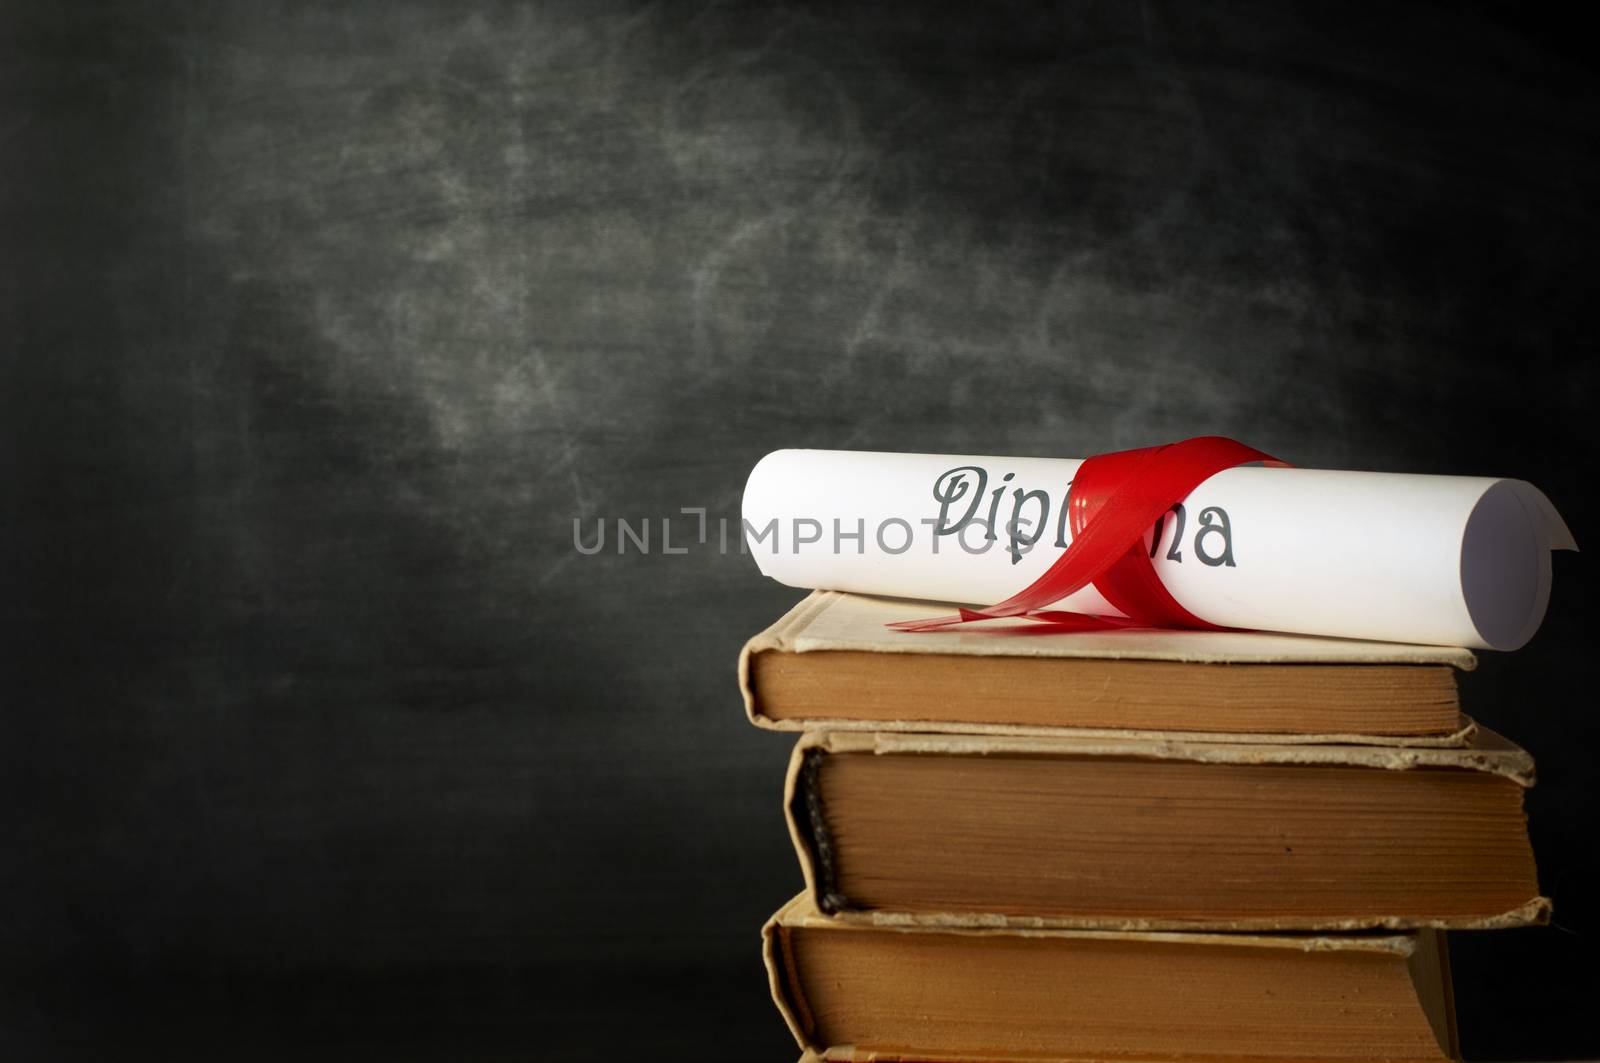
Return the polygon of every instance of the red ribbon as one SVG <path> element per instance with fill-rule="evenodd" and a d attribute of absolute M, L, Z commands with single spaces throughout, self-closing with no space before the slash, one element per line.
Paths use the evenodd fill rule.
<path fill-rule="evenodd" d="M 1187 611 L 1163 586 L 1143 545 L 1144 533 L 1209 477 L 1226 469 L 1254 462 L 1280 467 L 1288 464 L 1227 437 L 1207 436 L 1164 445 L 1104 454 L 1084 460 L 1069 488 L 1068 506 L 1073 538 L 1065 550 L 1035 582 L 1003 602 L 978 610 L 962 608 L 957 615 L 898 622 L 887 626 L 904 631 L 934 631 L 983 620 L 1020 617 L 1044 625 L 1040 630 L 1077 631 L 1135 627 L 1218 628 Z M 1045 608 L 1091 584 L 1128 619 L 1098 616 Z"/>

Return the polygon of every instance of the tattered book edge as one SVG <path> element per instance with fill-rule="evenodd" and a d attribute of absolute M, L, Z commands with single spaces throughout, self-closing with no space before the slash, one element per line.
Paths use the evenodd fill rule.
<path fill-rule="evenodd" d="M 1221 764 L 1335 765 L 1399 771 L 1435 768 L 1476 771 L 1503 777 L 1525 788 L 1535 783 L 1535 763 L 1530 753 L 1481 724 L 1474 729 L 1469 745 L 1458 748 L 1408 747 L 1368 745 L 1312 745 L 1300 743 L 1258 744 L 1196 740 L 1186 735 L 1143 738 L 1100 737 L 1060 734 L 1046 736 L 933 734 L 843 730 L 811 731 L 800 736 L 799 748 L 819 748 L 831 753 L 976 755 L 1013 754 L 1044 756 L 1111 756 Z"/>
<path fill-rule="evenodd" d="M 945 915 L 919 913 L 824 913 L 817 908 L 808 894 L 801 893 L 781 907 L 768 921 L 768 926 L 784 929 L 814 929 L 964 936 L 1073 940 L 1107 940 L 1215 947 L 1284 950 L 1295 952 L 1359 952 L 1409 958 L 1416 946 L 1419 934 L 1413 930 L 1363 933 L 1197 931 L 1011 925 L 1005 926 L 952 925 Z"/>
<path fill-rule="evenodd" d="M 746 695 L 747 718 L 758 728 L 783 733 L 799 733 L 824 730 L 862 732 L 959 734 L 963 735 L 1017 737 L 1062 737 L 1072 739 L 1123 739 L 1141 741 L 1178 741 L 1251 745 L 1351 745 L 1408 748 L 1466 748 L 1479 728 L 1474 720 L 1462 713 L 1459 729 L 1440 735 L 1379 735 L 1334 733 L 1232 732 L 1114 729 L 912 720 L 815 719 L 807 718 L 776 720 L 761 713 L 749 691 Z"/>
<path fill-rule="evenodd" d="M 1491 916 L 1460 918 L 1439 918 L 1401 915 L 1321 920 L 1281 917 L 1198 921 L 1194 920 L 1087 917 L 1039 917 L 980 912 L 970 913 L 906 913 L 872 910 L 840 909 L 828 917 L 843 923 L 879 929 L 915 927 L 922 929 L 1021 931 L 1030 930 L 1070 930 L 1118 933 L 1165 933 L 1190 934 L 1281 933 L 1332 934 L 1354 932 L 1400 932 L 1430 930 L 1440 931 L 1509 929 L 1548 924 L 1552 908 L 1549 898 L 1540 896 L 1506 912 Z"/>
<path fill-rule="evenodd" d="M 790 968 L 789 953 L 780 937 L 785 933 L 785 917 L 798 906 L 808 904 L 805 893 L 791 899 L 767 920 L 761 930 L 763 962 L 767 972 L 771 997 L 791 1034 L 802 1051 L 813 1056 L 818 1049 L 809 1038 L 814 1026 L 799 994 L 801 990 L 797 972 Z M 789 994 L 791 990 L 795 993 L 799 1007 L 792 1003 Z"/>

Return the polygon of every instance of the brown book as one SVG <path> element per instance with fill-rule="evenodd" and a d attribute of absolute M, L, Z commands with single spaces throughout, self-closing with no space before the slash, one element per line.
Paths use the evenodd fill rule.
<path fill-rule="evenodd" d="M 820 909 L 932 913 L 987 926 L 1014 916 L 1018 925 L 1229 930 L 1400 928 L 1486 928 L 1543 922 L 1550 903 L 1540 895 L 1522 800 L 1534 774 L 1531 756 L 1494 733 L 1481 729 L 1467 748 L 1241 744 L 1132 739 L 827 732 L 803 735 L 790 762 L 785 809 L 812 899 Z"/>
<path fill-rule="evenodd" d="M 935 1061 L 1059 1063 L 1072 1060 L 1446 1060 L 1459 1058 L 1443 933 L 1326 936 L 1174 933 L 950 927 L 933 918 L 825 917 L 803 895 L 779 911 L 763 929 L 764 953 L 775 1001 L 801 1048 L 820 1060 Z"/>
<path fill-rule="evenodd" d="M 818 591 L 743 648 L 738 669 L 748 715 L 759 726 L 782 730 L 839 729 L 1045 735 L 1065 729 L 1103 733 L 1184 732 L 1233 740 L 1450 745 L 1464 744 L 1472 726 L 1460 713 L 1455 673 L 1475 667 L 1475 656 L 1465 649 L 1239 632 L 1128 630 L 1097 633 L 1051 633 L 1026 621 L 992 622 L 961 632 L 909 633 L 889 630 L 887 622 L 948 612 L 951 607 Z"/>

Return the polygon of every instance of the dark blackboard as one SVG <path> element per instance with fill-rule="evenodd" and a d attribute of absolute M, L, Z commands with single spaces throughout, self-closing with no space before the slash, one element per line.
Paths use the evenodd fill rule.
<path fill-rule="evenodd" d="M 1051 5 L 441 3 L 0 4 L 0 551 L 8 654 L 1 713 L 0 1042 L 16 1058 L 94 1057 L 141 1040 L 225 1058 L 310 1044 L 340 1056 L 577 1058 L 614 1054 L 783 1059 L 791 1052 L 758 970 L 756 927 L 799 883 L 778 808 L 786 741 L 744 725 L 732 677 L 737 646 L 796 597 L 715 548 L 717 518 L 735 518 L 745 471 L 769 448 L 803 446 L 1074 455 L 1212 432 L 1234 435 L 1305 465 L 1524 476 L 1548 490 L 1583 541 L 1593 524 L 1597 79 L 1578 28 L 1480 7 L 1114 3 Z M 1594 1054 L 1594 748 L 1585 561 L 1561 556 L 1547 630 L 1524 652 L 1488 657 L 1467 686 L 1468 708 L 1541 758 L 1532 827 L 1558 929 L 1462 936 L 1455 946 L 1461 1026 L 1471 1056 L 1529 1058 Z M 677 555 L 574 551 L 572 520 L 693 521 L 680 507 L 705 507 L 712 539 Z"/>

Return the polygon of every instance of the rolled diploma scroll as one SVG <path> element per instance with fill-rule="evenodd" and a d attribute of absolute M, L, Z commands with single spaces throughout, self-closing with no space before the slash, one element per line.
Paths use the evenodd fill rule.
<path fill-rule="evenodd" d="M 1561 517 L 1541 491 L 1520 480 L 1249 466 L 1226 470 L 1203 482 L 1184 502 L 1181 535 L 1176 512 L 1164 516 L 1152 564 L 1174 599 L 1199 618 L 1222 627 L 1507 650 L 1523 646 L 1540 626 L 1552 582 L 1549 550 L 1577 548 Z M 1060 520 L 1069 484 L 1082 460 L 781 449 L 762 458 L 748 478 L 743 500 L 745 544 L 764 574 L 786 585 L 982 606 L 1002 601 L 1038 579 L 1071 540 L 1070 525 Z M 1091 585 L 1053 605 L 1057 608 L 1105 616 L 1122 616 Z M 934 486 L 948 496 L 962 477 L 968 485 L 958 500 L 942 505 Z M 961 531 L 933 534 L 959 522 L 973 509 Z M 992 503 L 994 539 L 986 538 Z M 1027 549 L 1022 542 L 1038 530 L 1037 542 Z"/>

